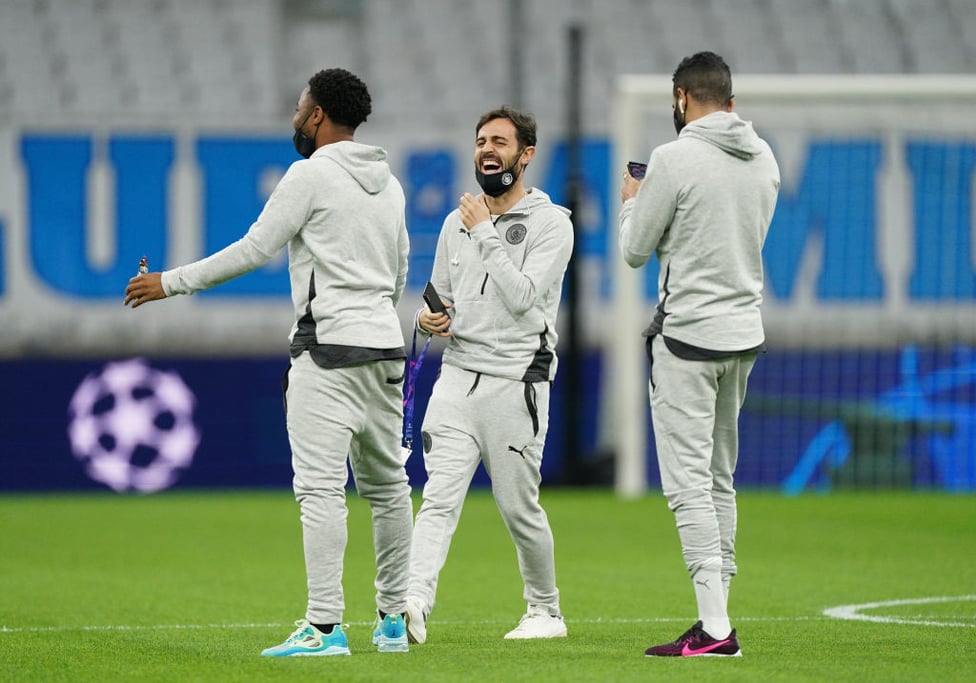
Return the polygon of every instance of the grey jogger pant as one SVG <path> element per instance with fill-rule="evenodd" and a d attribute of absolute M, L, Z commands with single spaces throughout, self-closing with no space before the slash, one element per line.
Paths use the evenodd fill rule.
<path fill-rule="evenodd" d="M 295 496 L 300 506 L 308 590 L 307 619 L 313 623 L 342 623 L 344 605 L 342 582 L 344 552 L 347 540 L 346 484 L 348 479 L 347 456 L 358 492 L 371 507 L 377 576 L 375 581 L 377 608 L 393 614 L 405 611 L 412 522 L 412 505 L 401 445 L 404 360 L 373 361 L 338 369 L 318 368 L 307 352 L 292 360 L 286 395 L 288 433 L 292 451 Z"/>
<path fill-rule="evenodd" d="M 663 338 L 659 335 L 652 339 L 652 360 L 649 388 L 654 435 L 661 475 L 663 492 L 675 516 L 686 566 L 693 576 L 702 565 L 720 563 L 723 583 L 737 573 L 735 558 L 736 506 L 733 478 L 738 456 L 738 416 L 746 394 L 747 380 L 756 359 L 756 354 L 739 355 L 717 360 L 689 361 L 676 357 L 667 347 Z"/>
<path fill-rule="evenodd" d="M 480 374 L 445 364 L 433 390 L 423 424 L 424 454 L 428 480 L 423 491 L 423 501 L 415 520 L 410 577 L 410 595 L 419 597 L 428 612 L 434 606 L 439 573 L 445 564 L 452 537 L 457 527 L 465 496 L 479 462 L 483 462 L 491 480 L 494 499 L 515 546 L 527 603 L 545 607 L 554 615 L 559 615 L 559 596 L 555 579 L 553 538 L 546 513 L 539 503 L 540 471 L 548 422 L 549 382 L 534 383 L 528 391 L 537 411 L 538 427 L 536 432 L 527 402 L 527 388 L 523 382 Z"/>

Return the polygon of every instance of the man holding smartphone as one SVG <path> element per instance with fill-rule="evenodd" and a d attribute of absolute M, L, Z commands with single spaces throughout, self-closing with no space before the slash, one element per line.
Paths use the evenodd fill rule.
<path fill-rule="evenodd" d="M 458 208 L 446 217 L 437 245 L 431 283 L 450 311 L 440 314 L 426 306 L 418 313 L 417 328 L 447 340 L 441 372 L 433 390 L 422 427 L 424 457 L 428 478 L 415 522 L 407 610 L 407 630 L 411 642 L 422 643 L 426 638 L 426 619 L 434 605 L 439 573 L 444 565 L 468 487 L 480 461 L 491 478 L 494 498 L 515 546 L 528 609 L 516 628 L 504 635 L 509 639 L 565 637 L 555 577 L 553 539 L 547 516 L 539 502 L 540 471 L 547 428 L 550 387 L 556 372 L 556 320 L 564 273 L 573 249 L 573 232 L 568 210 L 554 204 L 542 190 L 523 186 L 524 170 L 535 155 L 536 125 L 533 116 L 505 107 L 485 113 L 477 123 L 474 155 L 475 175 L 484 193 L 474 196 L 465 192 Z"/>
<path fill-rule="evenodd" d="M 678 139 L 653 150 L 642 182 L 624 172 L 618 241 L 625 261 L 636 269 L 656 253 L 660 264 L 658 312 L 645 333 L 651 365 L 649 387 L 652 417 L 663 491 L 675 516 L 686 567 L 692 579 L 700 621 L 675 641 L 646 649 L 646 656 L 740 656 L 741 650 L 727 613 L 728 587 L 737 570 L 735 562 L 736 505 L 733 477 L 738 455 L 737 422 L 751 369 L 765 341 L 760 311 L 763 283 L 762 248 L 774 211 L 780 184 L 779 169 L 768 144 L 734 112 L 730 69 L 718 54 L 702 52 L 682 60 L 673 74 L 673 116 Z"/>

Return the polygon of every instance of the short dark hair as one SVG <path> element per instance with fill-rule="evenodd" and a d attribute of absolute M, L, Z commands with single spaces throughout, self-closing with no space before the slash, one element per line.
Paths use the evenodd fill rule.
<path fill-rule="evenodd" d="M 371 98 L 364 82 L 349 71 L 339 68 L 331 68 L 320 71 L 310 78 L 308 82 L 310 95 L 316 104 L 319 105 L 333 123 L 354 129 L 364 122 L 371 112 Z"/>
<path fill-rule="evenodd" d="M 723 58 L 713 52 L 703 51 L 683 59 L 673 73 L 673 94 L 676 95 L 679 87 L 690 94 L 697 100 L 723 106 L 728 104 L 733 98 L 731 72 Z"/>
<path fill-rule="evenodd" d="M 509 119 L 515 127 L 518 142 L 524 147 L 535 146 L 537 138 L 537 130 L 536 121 L 533 115 L 515 109 L 507 105 L 489 111 L 482 115 L 477 124 L 475 130 L 476 136 L 484 125 L 495 119 Z"/>

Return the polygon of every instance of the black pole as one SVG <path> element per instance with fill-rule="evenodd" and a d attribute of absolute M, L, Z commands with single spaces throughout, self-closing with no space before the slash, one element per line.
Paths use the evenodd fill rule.
<path fill-rule="evenodd" d="M 509 0 L 508 6 L 509 26 L 508 35 L 509 65 L 509 103 L 520 110 L 523 106 L 524 93 L 523 70 L 524 72 L 523 42 L 527 37 L 525 26 L 522 0 Z"/>
<path fill-rule="evenodd" d="M 571 484 L 585 484 L 581 460 L 580 433 L 582 398 L 580 335 L 579 329 L 580 289 L 577 257 L 581 232 L 582 185 L 581 122 L 582 95 L 582 55 L 583 31 L 580 25 L 570 25 L 568 32 L 567 131 L 566 137 L 567 155 L 566 197 L 567 207 L 570 211 L 574 234 L 574 246 L 567 270 L 566 277 L 564 308 L 567 319 L 565 364 L 561 370 L 565 375 L 564 428 L 564 445 L 566 480 Z"/>

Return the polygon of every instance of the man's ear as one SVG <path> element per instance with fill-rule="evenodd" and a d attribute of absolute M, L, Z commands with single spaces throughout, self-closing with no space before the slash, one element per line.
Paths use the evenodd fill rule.
<path fill-rule="evenodd" d="M 535 146 L 527 146 L 522 152 L 520 159 L 523 163 L 527 165 L 531 161 L 534 156 L 536 150 Z"/>
<path fill-rule="evenodd" d="M 309 120 L 310 121 L 316 124 L 321 124 L 325 120 L 326 116 L 324 111 L 321 106 L 317 104 L 313 104 L 312 112 L 311 110 Z"/>

